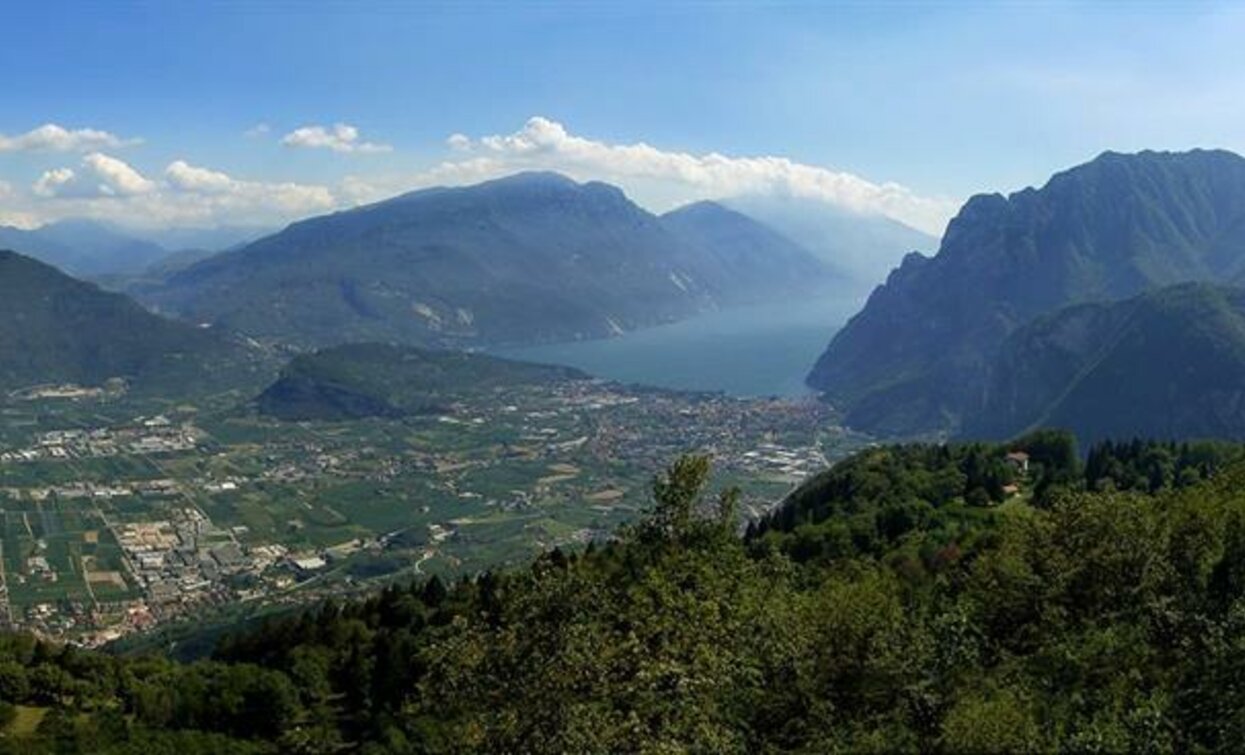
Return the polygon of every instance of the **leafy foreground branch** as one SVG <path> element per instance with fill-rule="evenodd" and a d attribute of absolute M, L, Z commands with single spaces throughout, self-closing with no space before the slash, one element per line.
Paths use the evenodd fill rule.
<path fill-rule="evenodd" d="M 1158 443 L 1094 450 L 1091 480 L 1072 454 L 1055 453 L 1014 481 L 999 469 L 1005 448 L 905 446 L 870 450 L 814 481 L 749 538 L 737 538 L 732 496 L 706 501 L 707 459 L 684 457 L 654 484 L 655 508 L 614 542 L 573 555 L 554 551 L 522 570 L 488 574 L 446 588 L 437 579 L 387 591 L 366 602 L 326 606 L 224 641 L 213 660 L 183 666 L 161 658 L 117 658 L 8 637 L 0 650 L 0 690 L 11 751 L 128 753 L 423 752 L 588 753 L 940 751 L 944 752 L 1237 750 L 1245 734 L 1245 468 L 1228 465 L 1237 449 L 1198 453 Z M 971 491 L 997 484 L 1022 487 L 1002 504 Z"/>

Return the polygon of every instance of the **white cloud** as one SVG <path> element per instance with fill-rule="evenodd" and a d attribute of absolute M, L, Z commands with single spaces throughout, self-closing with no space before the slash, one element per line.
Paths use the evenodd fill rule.
<path fill-rule="evenodd" d="M 106 131 L 87 128 L 70 130 L 55 124 L 46 124 L 25 133 L 14 136 L 0 135 L 0 152 L 33 151 L 80 151 L 84 152 L 110 148 L 118 148 L 138 143 L 138 139 L 124 139 Z"/>
<path fill-rule="evenodd" d="M 267 135 L 271 131 L 271 127 L 266 122 L 260 122 L 245 131 L 243 135 L 248 138 L 256 138 Z"/>
<path fill-rule="evenodd" d="M 818 200 L 857 212 L 885 215 L 939 236 L 959 204 L 949 199 L 922 196 L 898 183 L 874 183 L 853 174 L 773 156 L 737 157 L 716 153 L 698 154 L 662 150 L 644 143 L 611 144 L 570 134 L 561 123 L 542 117 L 532 117 L 519 132 L 471 139 L 461 134 L 452 135 L 446 143 L 465 157 L 446 162 L 419 177 L 421 183 L 467 183 L 519 170 L 545 169 L 562 171 L 577 178 L 607 180 L 658 198 L 660 203 L 672 205 L 694 200 L 749 195 L 784 195 Z"/>
<path fill-rule="evenodd" d="M 225 173 L 191 165 L 179 159 L 165 169 L 165 178 L 170 189 L 185 195 L 194 195 L 212 204 L 218 211 L 256 209 L 278 214 L 284 217 L 294 217 L 333 209 L 338 203 L 332 192 L 324 186 L 283 182 L 259 182 L 234 179 Z"/>
<path fill-rule="evenodd" d="M 0 202 L 4 202 L 4 205 L 0 205 L 0 226 L 8 226 L 26 229 L 37 227 L 36 219 L 31 214 L 16 209 L 9 203 L 18 197 L 14 187 L 8 182 L 0 180 Z"/>
<path fill-rule="evenodd" d="M 330 127 L 316 125 L 301 127 L 285 135 L 281 140 L 281 144 L 292 147 L 328 149 L 341 153 L 375 153 L 392 151 L 392 146 L 372 142 L 360 141 L 358 128 L 348 124 L 340 123 Z"/>
<path fill-rule="evenodd" d="M 341 204 L 333 192 L 324 186 L 286 182 L 265 182 L 236 179 L 225 173 L 178 160 L 169 164 L 159 178 L 148 178 L 122 160 L 92 152 L 75 168 L 65 167 L 48 170 L 34 183 L 29 194 L 16 198 L 5 217 L 20 217 L 26 225 L 71 217 L 104 218 L 135 227 L 262 225 L 276 224 L 332 210 Z"/>
<path fill-rule="evenodd" d="M 446 139 L 447 159 L 422 172 L 350 174 L 333 186 L 242 179 L 179 159 L 149 177 L 120 159 L 96 151 L 86 155 L 78 165 L 49 169 L 26 191 L 11 190 L 3 211 L 45 221 L 74 216 L 105 217 L 136 226 L 275 224 L 354 205 L 380 200 L 421 186 L 470 184 L 523 170 L 557 170 L 580 180 L 602 180 L 621 185 L 636 201 L 658 212 L 690 201 L 752 195 L 788 196 L 813 199 L 860 212 L 882 214 L 939 235 L 957 205 L 946 199 L 926 197 L 896 183 L 875 183 L 851 174 L 775 156 L 730 156 L 717 153 L 697 154 L 664 150 L 644 143 L 614 144 L 574 135 L 554 120 L 536 117 L 515 133 L 473 138 L 459 132 Z M 343 125 L 332 128 L 309 127 L 290 133 L 282 141 L 340 151 L 373 151 L 381 146 L 362 141 L 356 128 Z"/>
<path fill-rule="evenodd" d="M 169 164 L 165 171 L 165 177 L 173 188 L 185 191 L 207 193 L 226 193 L 236 188 L 237 182 L 224 173 L 190 165 L 181 159 Z"/>
<path fill-rule="evenodd" d="M 44 198 L 61 197 L 124 197 L 140 195 L 153 191 L 157 185 L 123 161 L 94 151 L 83 158 L 80 171 L 65 167 L 45 171 L 32 187 L 35 194 Z"/>
<path fill-rule="evenodd" d="M 98 190 L 103 194 L 111 196 L 131 196 L 147 193 L 155 189 L 156 184 L 143 176 L 124 161 L 96 152 L 87 155 L 83 161 L 84 166 L 98 179 Z"/>
<path fill-rule="evenodd" d="M 69 168 L 59 168 L 45 171 L 32 187 L 35 194 L 42 197 L 52 197 L 60 195 L 68 186 L 72 185 L 76 176 L 75 172 Z"/>

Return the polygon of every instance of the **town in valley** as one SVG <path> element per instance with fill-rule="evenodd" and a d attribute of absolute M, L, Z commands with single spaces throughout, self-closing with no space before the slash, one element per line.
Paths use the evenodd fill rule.
<path fill-rule="evenodd" d="M 827 404 L 811 399 L 745 398 L 624 386 L 594 379 L 504 389 L 434 414 L 346 421 L 287 422 L 259 415 L 235 394 L 180 403 L 131 401 L 119 387 L 45 386 L 10 393 L 3 404 L 5 434 L 0 438 L 0 617 L 9 627 L 94 646 L 173 622 L 221 613 L 237 616 L 431 574 L 451 577 L 522 561 L 551 548 L 576 548 L 605 539 L 648 507 L 651 478 L 681 452 L 703 452 L 713 456 L 719 488 L 738 486 L 745 519 L 761 517 L 797 483 L 869 441 L 836 425 Z"/>

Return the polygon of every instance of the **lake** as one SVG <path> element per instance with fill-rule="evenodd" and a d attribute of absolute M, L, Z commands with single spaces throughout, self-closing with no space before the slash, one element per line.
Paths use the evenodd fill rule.
<path fill-rule="evenodd" d="M 802 380 L 842 324 L 859 309 L 860 302 L 826 295 L 794 304 L 766 305 L 717 311 L 676 323 L 628 333 L 615 338 L 499 350 L 496 354 L 517 359 L 573 366 L 594 375 L 621 382 L 645 384 L 676 389 L 720 391 L 739 396 L 801 396 L 809 393 Z"/>

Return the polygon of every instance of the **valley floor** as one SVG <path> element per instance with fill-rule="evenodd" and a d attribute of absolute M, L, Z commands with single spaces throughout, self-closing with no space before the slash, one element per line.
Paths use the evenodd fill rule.
<path fill-rule="evenodd" d="M 648 505 L 651 477 L 680 452 L 702 451 L 714 454 L 718 486 L 740 486 L 746 516 L 759 517 L 801 479 L 869 442 L 836 426 L 826 406 L 811 401 L 747 400 L 723 396 L 629 388 L 594 380 L 493 391 L 438 415 L 345 422 L 285 423 L 237 410 L 237 395 L 182 403 L 144 403 L 81 389 L 16 393 L 4 402 L 0 454 L 0 616 L 10 627 L 95 646 L 183 619 L 216 616 L 232 619 L 416 575 L 457 575 L 527 560 L 538 552 L 601 540 Z"/>

